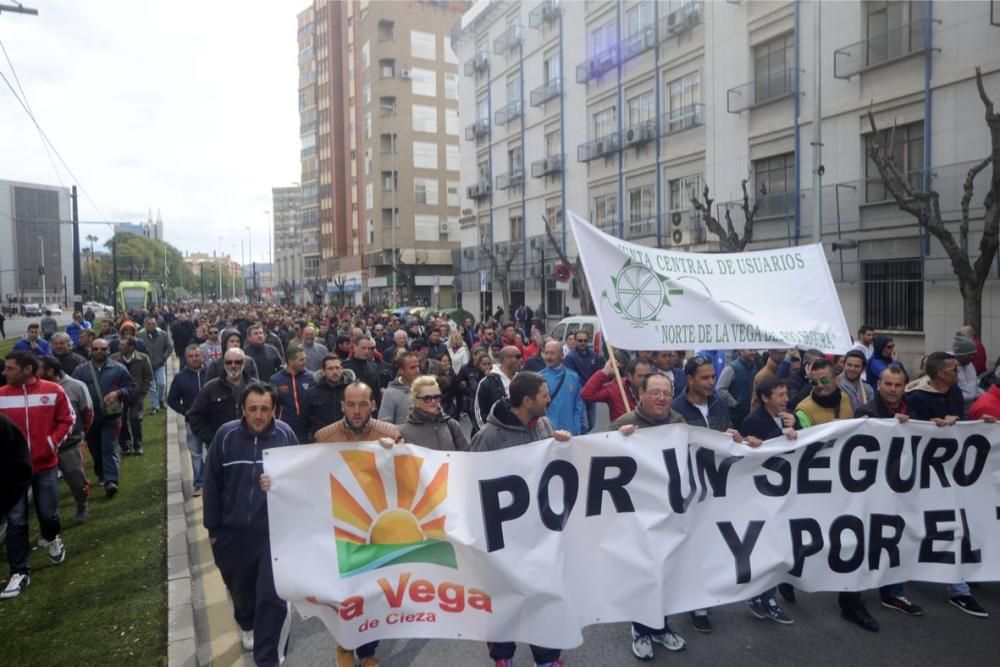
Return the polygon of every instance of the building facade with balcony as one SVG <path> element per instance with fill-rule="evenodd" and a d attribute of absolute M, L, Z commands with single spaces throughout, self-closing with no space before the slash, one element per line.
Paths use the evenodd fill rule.
<path fill-rule="evenodd" d="M 720 245 L 690 203 L 709 186 L 716 218 L 724 221 L 727 209 L 742 232 L 742 179 L 758 208 L 751 250 L 810 243 L 818 227 L 850 326 L 866 323 L 895 335 L 902 353 L 947 346 L 963 321 L 957 283 L 941 246 L 893 203 L 866 152 L 874 140 L 894 138 L 896 159 L 912 184 L 939 192 L 946 219 L 956 220 L 966 171 L 987 155 L 988 137 L 973 70 L 982 65 L 987 90 L 1000 104 L 1000 27 L 987 2 L 734 2 L 589 0 L 582 2 L 480 0 L 456 24 L 452 34 L 462 73 L 462 249 L 457 269 L 464 307 L 478 313 L 486 305 L 479 289 L 481 273 L 494 277 L 498 256 L 517 255 L 510 269 L 513 303 L 541 304 L 553 316 L 578 302 L 555 278 L 558 253 L 545 233 L 542 216 L 554 221 L 553 238 L 571 258 L 576 250 L 562 225 L 561 210 L 574 210 L 611 235 L 638 243 L 695 252 L 719 252 Z M 1000 342 L 1000 294 L 991 280 L 984 296 L 983 340 Z M 989 177 L 985 169 L 975 180 L 970 247 L 975 259 Z M 821 169 L 817 168 L 815 105 L 822 99 Z M 882 133 L 873 135 L 866 116 L 870 107 Z"/>
<path fill-rule="evenodd" d="M 453 255 L 458 248 L 459 176 L 458 69 L 448 30 L 469 6 L 462 2 L 384 2 L 315 0 L 312 10 L 317 27 L 322 14 L 325 29 L 313 28 L 316 36 L 316 199 L 320 261 L 316 277 L 324 292 L 343 292 L 335 284 L 359 285 L 355 299 L 372 303 L 428 303 L 444 307 L 453 305 L 452 273 Z M 314 163 L 303 142 L 302 226 L 308 232 L 311 190 L 306 179 Z M 303 128 L 309 127 L 310 117 L 304 111 Z M 300 108 L 311 103 L 300 94 Z"/>
<path fill-rule="evenodd" d="M 304 238 L 300 231 L 299 211 L 301 200 L 301 186 L 272 187 L 273 237 L 274 241 L 274 277 L 279 299 L 286 303 L 304 304 L 309 297 L 305 288 L 304 263 Z"/>

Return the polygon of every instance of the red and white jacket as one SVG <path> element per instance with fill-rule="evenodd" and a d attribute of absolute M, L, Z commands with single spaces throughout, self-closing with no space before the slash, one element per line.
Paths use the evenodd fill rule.
<path fill-rule="evenodd" d="M 20 386 L 7 385 L 0 387 L 0 409 L 23 433 L 29 444 L 34 472 L 43 472 L 58 465 L 58 447 L 71 431 L 75 421 L 75 414 L 62 387 L 56 383 L 38 379 L 34 379 L 27 384 Z"/>

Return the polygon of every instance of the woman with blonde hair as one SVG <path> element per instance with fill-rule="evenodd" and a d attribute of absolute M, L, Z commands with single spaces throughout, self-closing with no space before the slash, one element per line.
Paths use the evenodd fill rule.
<path fill-rule="evenodd" d="M 405 423 L 399 428 L 405 442 L 432 449 L 446 451 L 467 451 L 470 444 L 459 423 L 444 412 L 441 405 L 442 391 L 435 376 L 424 375 L 417 378 L 412 382 L 410 394 L 413 405 Z"/>
<path fill-rule="evenodd" d="M 452 330 L 448 337 L 448 352 L 450 356 L 452 367 L 455 373 L 458 374 L 464 365 L 468 363 L 470 359 L 470 354 L 461 334 L 456 330 Z"/>

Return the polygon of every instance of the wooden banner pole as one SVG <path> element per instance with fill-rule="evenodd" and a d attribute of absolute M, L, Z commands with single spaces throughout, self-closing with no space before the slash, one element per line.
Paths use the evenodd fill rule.
<path fill-rule="evenodd" d="M 607 348 L 617 384 L 620 390 L 626 412 L 630 411 L 631 409 L 627 394 L 621 375 L 614 349 L 610 343 L 605 338 L 605 345 Z"/>

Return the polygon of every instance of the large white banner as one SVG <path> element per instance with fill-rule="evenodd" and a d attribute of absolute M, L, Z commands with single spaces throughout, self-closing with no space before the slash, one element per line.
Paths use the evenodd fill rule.
<path fill-rule="evenodd" d="M 275 582 L 279 593 L 306 615 L 319 615 L 342 646 L 353 647 L 375 639 L 409 637 L 523 641 L 564 649 L 582 643 L 581 628 L 591 624 L 635 620 L 656 627 L 666 614 L 740 601 L 784 581 L 804 591 L 861 590 L 908 580 L 950 582 L 1000 579 L 1000 427 L 974 422 L 943 428 L 927 423 L 899 424 L 893 420 L 852 420 L 807 429 L 794 444 L 781 438 L 752 450 L 717 432 L 680 425 L 641 430 L 633 435 L 591 434 L 561 444 L 550 440 L 490 453 L 440 452 L 407 445 L 385 450 L 377 446 L 306 445 L 265 450 L 264 469 L 274 480 L 268 501 Z"/>
<path fill-rule="evenodd" d="M 786 347 L 816 348 L 828 353 L 844 353 L 853 344 L 821 244 L 754 252 L 719 254 L 675 252 L 632 243 L 605 234 L 571 211 L 567 211 L 603 334 L 612 345 L 630 350 L 755 349 Z"/>

